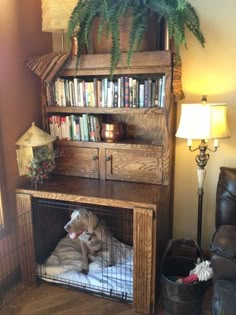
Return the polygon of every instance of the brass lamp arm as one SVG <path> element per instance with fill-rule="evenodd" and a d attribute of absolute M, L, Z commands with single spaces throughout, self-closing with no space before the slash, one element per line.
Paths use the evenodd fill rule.
<path fill-rule="evenodd" d="M 208 161 L 210 157 L 210 155 L 205 152 L 208 150 L 211 152 L 216 152 L 218 147 L 216 146 L 215 145 L 214 149 L 210 149 L 206 143 L 205 140 L 201 140 L 201 141 L 200 145 L 196 148 L 194 149 L 190 146 L 188 146 L 188 147 L 191 152 L 196 152 L 194 151 L 199 150 L 200 152 L 200 154 L 195 157 L 195 160 L 198 166 L 198 168 L 202 169 L 206 166 Z"/>

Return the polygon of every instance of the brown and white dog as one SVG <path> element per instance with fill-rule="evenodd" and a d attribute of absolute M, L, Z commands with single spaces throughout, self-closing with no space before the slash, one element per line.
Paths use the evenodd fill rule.
<path fill-rule="evenodd" d="M 89 265 L 88 260 L 89 256 L 95 256 L 98 250 L 106 250 L 106 258 L 107 260 L 106 265 L 113 265 L 112 240 L 112 236 L 109 230 L 101 223 L 96 215 L 92 212 L 88 211 L 84 208 L 79 208 L 72 212 L 70 221 L 63 228 L 68 232 L 69 236 L 72 240 L 78 241 L 80 244 L 82 255 L 82 272 L 87 273 L 89 269 Z"/>

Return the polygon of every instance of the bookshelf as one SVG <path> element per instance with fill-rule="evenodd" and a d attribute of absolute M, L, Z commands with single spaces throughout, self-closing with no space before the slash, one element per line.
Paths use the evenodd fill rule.
<path fill-rule="evenodd" d="M 100 123 L 113 122 L 123 123 L 125 137 L 118 142 L 110 143 L 102 141 L 89 141 L 89 137 L 78 137 L 79 141 L 73 141 L 74 137 L 70 134 L 66 136 L 59 136 L 58 146 L 63 155 L 58 161 L 55 173 L 62 175 L 78 176 L 101 179 L 105 179 L 168 185 L 170 181 L 172 165 L 173 145 L 173 137 L 175 109 L 173 104 L 172 87 L 172 53 L 168 51 L 156 51 L 154 52 L 143 52 L 135 54 L 129 67 L 125 65 L 127 54 L 122 54 L 122 61 L 118 66 L 111 81 L 109 74 L 109 54 L 83 55 L 78 69 L 76 69 L 76 60 L 74 56 L 66 63 L 55 82 L 58 82 L 58 78 L 65 83 L 71 82 L 73 92 L 75 88 L 74 84 L 79 82 L 84 85 L 89 82 L 100 81 L 117 82 L 122 78 L 134 79 L 140 86 L 149 81 L 157 84 L 165 77 L 162 94 L 158 99 L 158 104 L 154 104 L 151 95 L 146 105 L 140 106 L 139 101 L 134 108 L 133 104 L 126 106 L 119 103 L 118 107 L 108 106 L 107 102 L 97 103 L 89 106 L 85 101 L 84 106 L 79 106 L 74 96 L 67 105 L 62 105 L 56 96 L 57 90 L 54 83 L 46 89 L 43 99 L 43 124 L 46 130 L 50 132 L 50 120 L 54 119 L 60 126 L 60 119 L 67 120 L 71 127 L 71 119 L 82 117 L 96 117 Z M 94 92 L 98 87 L 94 85 Z M 72 130 L 69 126 L 66 130 Z"/>
<path fill-rule="evenodd" d="M 57 160 L 57 166 L 55 172 L 49 181 L 34 190 L 27 185 L 17 189 L 17 202 L 22 206 L 22 198 L 28 198 L 27 202 L 31 203 L 31 198 L 42 198 L 87 204 L 123 208 L 133 212 L 134 276 L 134 298 L 133 303 L 136 311 L 145 314 L 150 314 L 154 312 L 156 303 L 156 298 L 159 293 L 158 274 L 160 270 L 160 261 L 167 242 L 171 238 L 172 228 L 173 171 L 174 159 L 174 141 L 176 108 L 174 98 L 173 87 L 177 82 L 173 78 L 173 69 L 172 51 L 150 51 L 135 54 L 129 67 L 126 64 L 127 54 L 123 52 L 121 61 L 114 73 L 114 81 L 123 76 L 133 77 L 141 82 L 149 78 L 156 80 L 165 77 L 164 100 L 164 106 L 157 106 L 151 103 L 148 107 L 123 107 L 91 106 L 60 106 L 47 98 L 51 82 L 45 83 L 42 79 L 42 110 L 43 126 L 46 131 L 50 132 L 50 117 L 54 116 L 87 115 L 94 115 L 102 122 L 118 122 L 124 124 L 125 137 L 117 142 L 93 141 L 82 141 L 67 139 L 58 139 L 55 144 L 64 155 Z M 69 57 L 56 77 L 65 79 L 91 81 L 105 78 L 109 79 L 110 57 L 107 53 L 94 55 L 83 55 L 77 70 L 75 57 Z M 140 242 L 140 235 L 145 236 Z"/>

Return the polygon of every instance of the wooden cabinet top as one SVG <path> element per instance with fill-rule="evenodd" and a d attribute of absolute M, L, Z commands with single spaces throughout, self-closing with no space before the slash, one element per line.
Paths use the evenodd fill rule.
<path fill-rule="evenodd" d="M 152 73 L 163 73 L 170 70 L 172 66 L 172 55 L 171 51 L 149 51 L 145 52 L 141 52 L 134 54 L 128 67 L 127 62 L 127 53 L 122 53 L 121 62 L 117 66 L 114 75 L 120 75 L 129 73 L 129 75 L 135 74 Z M 76 72 L 76 58 L 75 56 L 69 59 L 69 60 L 64 66 L 60 74 L 64 76 L 87 75 L 110 75 L 110 54 L 91 54 L 87 55 L 82 55 Z"/>
<path fill-rule="evenodd" d="M 168 187 L 160 185 L 147 184 L 102 180 L 81 178 L 70 176 L 61 176 L 53 175 L 46 183 L 38 185 L 37 190 L 33 189 L 30 184 L 16 189 L 17 193 L 29 194 L 34 197 L 59 200 L 92 204 L 125 208 L 141 207 L 153 209 L 154 211 L 163 205 L 165 199 L 168 193 Z"/>

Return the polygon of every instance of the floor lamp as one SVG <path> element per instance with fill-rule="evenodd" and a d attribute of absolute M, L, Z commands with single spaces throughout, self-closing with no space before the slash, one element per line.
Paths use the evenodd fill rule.
<path fill-rule="evenodd" d="M 42 31 L 45 32 L 60 33 L 61 35 L 61 47 L 62 53 L 65 49 L 64 38 L 64 35 L 67 31 L 69 18 L 74 8 L 77 4 L 79 0 L 43 0 L 41 1 L 42 11 Z"/>
<path fill-rule="evenodd" d="M 203 102 L 198 104 L 181 104 L 181 115 L 176 137 L 184 138 L 187 139 L 187 145 L 190 151 L 193 152 L 198 151 L 199 154 L 194 158 L 197 164 L 198 192 L 198 213 L 197 236 L 197 243 L 201 248 L 202 220 L 203 198 L 204 191 L 203 189 L 206 172 L 205 167 L 210 157 L 208 151 L 212 152 L 216 152 L 218 148 L 220 138 L 226 138 L 230 136 L 227 124 L 226 113 L 227 109 L 227 105 L 222 103 L 216 103 L 212 104 Z M 192 147 L 192 140 L 200 140 L 200 144 L 195 148 Z M 213 145 L 211 149 L 208 145 L 208 140 L 213 139 Z"/>

